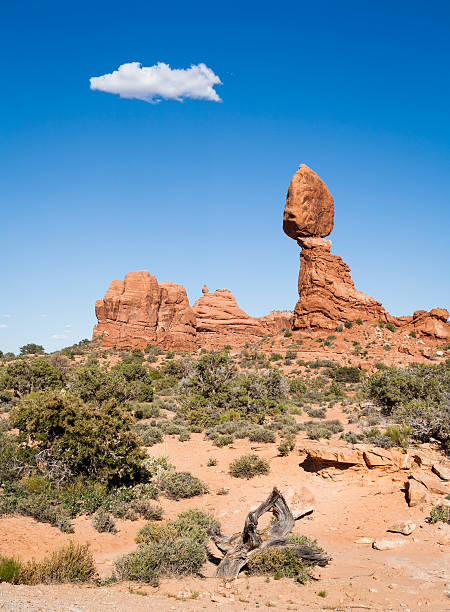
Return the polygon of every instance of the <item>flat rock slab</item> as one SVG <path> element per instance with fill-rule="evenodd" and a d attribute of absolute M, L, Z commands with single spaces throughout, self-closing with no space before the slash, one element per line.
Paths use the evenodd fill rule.
<path fill-rule="evenodd" d="M 441 480 L 446 481 L 450 481 L 450 468 L 444 466 L 439 464 L 433 464 L 432 469 L 432 470 Z"/>
<path fill-rule="evenodd" d="M 404 545 L 407 540 L 398 538 L 383 538 L 373 542 L 372 547 L 373 548 L 381 551 L 394 549 Z"/>

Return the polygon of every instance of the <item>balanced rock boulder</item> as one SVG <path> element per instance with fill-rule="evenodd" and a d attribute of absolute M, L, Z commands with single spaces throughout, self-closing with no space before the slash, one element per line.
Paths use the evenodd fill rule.
<path fill-rule="evenodd" d="M 334 225 L 334 201 L 326 185 L 315 172 L 305 164 L 301 164 L 291 180 L 289 185 L 284 213 L 283 228 L 286 234 L 295 240 L 306 237 L 324 237 L 331 233 Z"/>

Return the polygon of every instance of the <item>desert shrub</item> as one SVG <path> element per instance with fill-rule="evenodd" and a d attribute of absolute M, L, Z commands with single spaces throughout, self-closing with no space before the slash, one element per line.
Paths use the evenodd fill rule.
<path fill-rule="evenodd" d="M 348 320 L 344 322 L 344 324 L 345 328 L 349 329 L 353 326 L 353 322 L 352 322 Z"/>
<path fill-rule="evenodd" d="M 303 424 L 307 435 L 309 439 L 317 440 L 322 438 L 329 439 L 333 434 L 337 433 L 342 432 L 344 428 L 339 420 L 328 420 L 330 421 L 316 422 L 310 421 Z"/>
<path fill-rule="evenodd" d="M 169 521 L 164 525 L 148 523 L 138 533 L 136 538 L 138 549 L 116 561 L 116 571 L 120 579 L 136 580 L 157 585 L 160 576 L 194 575 L 199 573 L 206 560 L 206 545 L 208 538 L 208 529 L 212 526 L 220 530 L 220 524 L 211 514 L 199 509 L 191 509 L 179 514 L 175 521 Z"/>
<path fill-rule="evenodd" d="M 346 432 L 341 435 L 341 439 L 342 439 L 351 444 L 356 444 L 363 441 L 364 437 L 363 434 L 357 434 L 356 432 L 350 431 Z"/>
<path fill-rule="evenodd" d="M 206 548 L 202 543 L 188 537 L 175 537 L 156 542 L 154 541 L 139 545 L 136 550 L 120 558 L 116 563 L 116 572 L 119 579 L 124 580 L 135 580 L 141 582 L 147 582 L 156 586 L 159 582 L 159 576 L 195 575 L 199 573 L 206 560 Z"/>
<path fill-rule="evenodd" d="M 47 495 L 40 493 L 17 498 L 15 511 L 20 514 L 31 517 L 40 522 L 47 523 L 59 528 L 62 532 L 71 533 L 74 531 L 71 523 L 71 516 L 69 511 L 61 505 L 53 505 L 51 501 Z"/>
<path fill-rule="evenodd" d="M 74 476 L 79 474 L 109 484 L 134 481 L 139 477 L 144 454 L 139 445 L 139 438 L 130 430 L 131 419 L 114 401 L 105 402 L 100 406 L 85 404 L 79 397 L 64 391 L 38 391 L 22 398 L 12 412 L 13 425 L 20 430 L 19 440 L 33 448 L 33 452 L 42 453 L 42 459 L 46 458 L 47 462 L 56 460 L 66 465 Z"/>
<path fill-rule="evenodd" d="M 392 412 L 393 419 L 407 427 L 411 436 L 415 439 L 421 442 L 428 442 L 433 439 L 437 440 L 442 446 L 445 451 L 450 451 L 450 395 L 445 395 L 441 400 L 435 403 L 424 400 L 413 400 L 403 405 L 395 407 Z"/>
<path fill-rule="evenodd" d="M 144 446 L 150 447 L 154 445 L 163 441 L 163 434 L 162 430 L 158 427 L 153 426 L 142 423 L 137 423 L 134 427 L 135 432 L 138 434 L 141 439 Z"/>
<path fill-rule="evenodd" d="M 62 375 L 61 371 L 51 364 L 44 358 L 37 358 L 35 359 L 22 359 L 9 364 L 0 378 L 0 388 L 5 389 L 12 390 L 16 396 L 21 396 L 30 392 L 39 390 L 61 388 L 63 384 Z"/>
<path fill-rule="evenodd" d="M 212 457 L 211 456 L 208 460 L 207 465 L 208 467 L 212 467 L 217 466 L 218 461 L 217 460 L 216 458 Z"/>
<path fill-rule="evenodd" d="M 261 428 L 254 428 L 250 430 L 248 437 L 250 441 L 254 442 L 258 442 L 271 443 L 275 442 L 275 435 L 273 431 L 267 429 Z"/>
<path fill-rule="evenodd" d="M 263 475 L 268 474 L 270 470 L 270 466 L 268 461 L 259 457 L 255 454 L 246 454 L 248 455 L 243 455 L 233 461 L 229 467 L 229 473 L 233 476 L 239 478 L 245 478 L 250 479 L 257 475 Z"/>
<path fill-rule="evenodd" d="M 41 584 L 72 583 L 77 582 L 81 583 L 91 581 L 95 574 L 95 568 L 93 556 L 89 548 L 89 544 L 82 545 L 71 541 L 69 544 L 52 553 L 40 561 L 31 561 L 21 565 L 16 581 L 17 583 L 30 585 Z"/>
<path fill-rule="evenodd" d="M 430 404 L 438 404 L 450 390 L 450 361 L 436 365 L 414 364 L 405 369 L 390 367 L 385 367 L 371 376 L 367 382 L 367 394 L 382 407 L 385 413 L 390 414 L 394 407 L 407 404 L 413 400 L 423 400 Z"/>
<path fill-rule="evenodd" d="M 149 499 L 144 498 L 140 499 L 137 499 L 132 502 L 132 509 L 137 513 L 141 515 L 145 520 L 158 521 L 162 520 L 163 512 L 162 507 L 158 504 L 152 503 Z"/>
<path fill-rule="evenodd" d="M 208 489 L 207 485 L 198 478 L 194 476 L 189 472 L 179 472 L 168 470 L 160 477 L 160 485 L 163 491 L 170 497 L 174 499 L 188 498 L 207 493 Z"/>
<path fill-rule="evenodd" d="M 330 375 L 337 381 L 342 382 L 346 382 L 355 383 L 360 382 L 361 371 L 357 367 L 353 366 L 339 366 L 330 368 Z"/>
<path fill-rule="evenodd" d="M 335 329 L 336 332 L 342 332 L 344 328 L 342 324 L 338 324 Z"/>
<path fill-rule="evenodd" d="M 280 354 L 278 353 L 274 353 L 269 357 L 269 361 L 273 362 L 282 360 L 283 358 L 284 357 Z"/>
<path fill-rule="evenodd" d="M 100 508 L 93 516 L 91 520 L 92 524 L 96 530 L 100 533 L 108 532 L 109 533 L 116 534 L 117 532 L 116 526 L 111 514 Z"/>
<path fill-rule="evenodd" d="M 281 441 L 278 447 L 278 451 L 281 456 L 286 456 L 295 449 L 295 438 L 292 436 L 288 436 L 283 440 Z"/>
<path fill-rule="evenodd" d="M 394 332 L 395 332 L 396 329 L 393 323 L 389 322 L 387 324 L 386 322 L 386 327 L 389 331 Z"/>
<path fill-rule="evenodd" d="M 191 438 L 191 436 L 189 430 L 185 429 L 179 433 L 179 438 L 178 438 L 180 442 L 184 442 L 190 440 Z"/>
<path fill-rule="evenodd" d="M 322 419 L 326 418 L 326 409 L 324 408 L 315 408 L 309 407 L 305 409 L 306 413 L 312 418 L 317 418 Z"/>
<path fill-rule="evenodd" d="M 12 557 L 7 557 L 0 554 L 0 582 L 15 583 L 20 571 L 21 566 L 21 562 L 17 559 Z"/>
<path fill-rule="evenodd" d="M 113 517 L 118 518 L 134 521 L 138 519 L 138 515 L 130 505 L 129 502 L 118 500 L 114 501 L 110 504 L 110 510 Z"/>
<path fill-rule="evenodd" d="M 148 404 L 142 403 L 144 404 L 137 404 L 134 410 L 134 415 L 137 420 L 154 418 L 158 418 L 161 414 L 158 406 L 153 404 Z"/>
<path fill-rule="evenodd" d="M 220 434 L 213 438 L 213 444 L 218 447 L 223 447 L 232 444 L 235 438 L 232 434 Z"/>
<path fill-rule="evenodd" d="M 249 573 L 256 575 L 271 575 L 278 579 L 284 577 L 293 578 L 302 584 L 307 582 L 310 578 L 306 564 L 298 557 L 293 550 L 285 547 L 269 547 L 250 556 L 248 563 Z"/>
<path fill-rule="evenodd" d="M 357 318 L 355 321 L 356 324 L 359 325 L 363 325 L 363 322 L 361 318 Z"/>
<path fill-rule="evenodd" d="M 442 522 L 450 524 L 450 506 L 445 506 L 439 505 L 433 507 L 430 515 L 429 522 L 433 523 Z"/>
<path fill-rule="evenodd" d="M 415 338 L 417 337 L 417 332 L 415 330 L 411 330 L 409 334 L 410 337 Z"/>
<path fill-rule="evenodd" d="M 307 390 L 307 386 L 303 380 L 301 379 L 291 379 L 290 382 L 290 393 L 294 396 L 300 396 L 304 394 Z"/>

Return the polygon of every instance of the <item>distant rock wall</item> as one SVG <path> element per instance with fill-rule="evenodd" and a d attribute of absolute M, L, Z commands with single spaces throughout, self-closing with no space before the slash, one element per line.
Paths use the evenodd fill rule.
<path fill-rule="evenodd" d="M 255 342 L 265 336 L 277 333 L 284 328 L 292 328 L 293 313 L 289 311 L 275 311 L 263 317 L 253 318 L 240 309 L 232 293 L 225 288 L 211 293 L 204 286 L 202 295 L 191 308 L 184 287 L 170 282 L 159 282 L 147 270 L 128 273 L 123 281 L 113 280 L 103 299 L 96 302 L 96 312 L 98 323 L 94 328 L 93 338 L 102 337 L 102 347 L 138 347 L 143 348 L 150 343 L 157 344 L 165 349 L 193 351 L 199 348 L 215 349 L 228 345 L 235 347 L 241 346 L 248 342 Z"/>

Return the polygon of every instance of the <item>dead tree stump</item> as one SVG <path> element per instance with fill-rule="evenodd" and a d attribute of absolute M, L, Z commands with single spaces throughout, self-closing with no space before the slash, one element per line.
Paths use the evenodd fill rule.
<path fill-rule="evenodd" d="M 301 545 L 289 542 L 288 538 L 295 522 L 294 518 L 282 494 L 275 487 L 267 499 L 257 508 L 253 512 L 249 512 L 246 518 L 243 530 L 230 536 L 224 536 L 214 527 L 210 527 L 209 534 L 216 546 L 224 555 L 217 569 L 216 575 L 221 578 L 228 579 L 235 579 L 241 570 L 247 563 L 251 556 L 269 547 L 286 547 L 290 549 L 302 559 L 312 564 L 324 566 L 331 560 L 330 556 L 307 545 Z M 257 529 L 258 521 L 265 512 L 273 512 L 274 519 L 268 528 L 260 531 Z"/>

